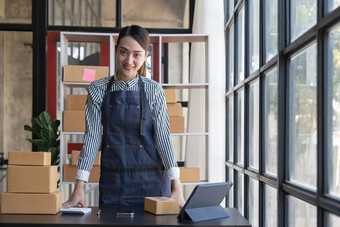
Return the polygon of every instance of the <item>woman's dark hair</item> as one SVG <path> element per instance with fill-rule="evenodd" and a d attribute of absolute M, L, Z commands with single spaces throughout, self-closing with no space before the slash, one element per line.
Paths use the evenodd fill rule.
<path fill-rule="evenodd" d="M 122 29 L 119 34 L 117 41 L 117 47 L 119 44 L 121 39 L 127 36 L 130 36 L 137 41 L 142 48 L 147 52 L 149 48 L 150 42 L 149 34 L 146 29 L 143 28 L 137 25 L 130 25 L 132 26 L 127 26 Z M 138 71 L 139 74 L 143 76 L 146 76 L 147 69 L 146 68 L 146 63 L 144 62 L 140 69 Z"/>

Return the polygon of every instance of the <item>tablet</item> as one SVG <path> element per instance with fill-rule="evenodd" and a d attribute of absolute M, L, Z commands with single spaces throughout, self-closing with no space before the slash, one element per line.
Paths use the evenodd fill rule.
<path fill-rule="evenodd" d="M 192 212 L 197 212 L 210 211 L 214 210 L 216 211 L 223 212 L 220 206 L 221 203 L 228 193 L 233 184 L 230 180 L 229 182 L 213 183 L 204 184 L 200 184 L 195 187 L 178 216 L 178 219 L 181 220 L 188 218 Z M 221 213 L 221 217 L 226 216 Z M 193 219 L 193 217 L 190 218 Z"/>

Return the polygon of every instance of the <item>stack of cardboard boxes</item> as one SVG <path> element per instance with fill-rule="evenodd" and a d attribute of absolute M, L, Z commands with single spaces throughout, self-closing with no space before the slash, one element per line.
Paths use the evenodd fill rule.
<path fill-rule="evenodd" d="M 177 102 L 176 90 L 174 89 L 164 89 L 168 112 L 170 125 L 170 129 L 171 133 L 184 133 L 185 131 L 185 125 L 184 116 L 182 116 L 182 109 L 181 104 Z M 198 168 L 180 168 L 180 178 L 181 182 L 199 182 L 200 180 L 200 169 Z"/>
<path fill-rule="evenodd" d="M 63 181 L 70 182 L 74 182 L 75 180 L 76 175 L 77 171 L 77 163 L 80 152 L 81 151 L 72 151 L 72 160 L 71 164 L 65 164 L 63 170 Z M 100 167 L 101 153 L 100 150 L 97 154 L 94 164 L 91 170 L 88 182 L 99 182 L 100 174 Z"/>
<path fill-rule="evenodd" d="M 22 214 L 54 214 L 58 213 L 62 205 L 62 196 L 61 192 L 57 190 L 57 182 L 58 166 L 51 166 L 51 153 L 47 152 L 9 152 L 9 163 L 7 173 L 7 193 L 2 193 L 1 212 L 11 214 L 11 213 Z"/>
<path fill-rule="evenodd" d="M 170 127 L 170 132 L 175 133 L 184 133 L 185 131 L 185 121 L 184 116 L 182 116 L 182 108 L 181 104 L 177 102 L 176 90 L 174 89 L 164 89 L 165 96 L 167 108 L 168 110 L 169 119 Z"/>

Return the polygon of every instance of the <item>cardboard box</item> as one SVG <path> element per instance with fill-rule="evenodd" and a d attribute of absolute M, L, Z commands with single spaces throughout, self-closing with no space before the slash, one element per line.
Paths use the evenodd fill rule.
<path fill-rule="evenodd" d="M 145 197 L 144 210 L 157 215 L 164 214 L 178 214 L 179 212 L 179 202 L 176 200 L 171 198 L 163 197 Z"/>
<path fill-rule="evenodd" d="M 57 191 L 57 170 L 58 166 L 17 166 L 9 165 L 7 172 L 8 177 L 7 180 L 7 192 L 26 193 L 51 193 Z"/>
<path fill-rule="evenodd" d="M 198 168 L 179 168 L 180 170 L 180 181 L 183 182 L 200 182 L 200 169 Z"/>
<path fill-rule="evenodd" d="M 66 132 L 85 132 L 85 111 L 81 111 L 65 110 L 63 113 L 63 131 Z"/>
<path fill-rule="evenodd" d="M 167 108 L 169 117 L 170 116 L 181 116 L 182 114 L 182 105 L 179 103 L 167 103 Z"/>
<path fill-rule="evenodd" d="M 167 103 L 176 103 L 177 101 L 176 90 L 174 89 L 164 89 L 165 96 L 166 102 Z"/>
<path fill-rule="evenodd" d="M 185 131 L 185 121 L 184 116 L 169 116 L 170 130 L 171 133 L 184 133 Z"/>
<path fill-rule="evenodd" d="M 57 214 L 62 206 L 62 195 L 61 191 L 57 191 L 49 194 L 32 194 L 10 193 L 2 193 L 1 212 L 7 214 Z"/>
<path fill-rule="evenodd" d="M 64 165 L 63 172 L 63 181 L 66 182 L 74 182 L 77 172 L 77 166 L 73 165 Z M 88 182 L 99 182 L 100 174 L 100 166 L 96 165 L 98 166 L 93 166 L 91 171 L 90 174 Z"/>
<path fill-rule="evenodd" d="M 72 151 L 72 165 L 77 165 L 78 158 L 80 154 L 80 151 Z M 100 165 L 101 157 L 101 152 L 99 151 L 98 150 L 96 158 L 93 165 Z"/>
<path fill-rule="evenodd" d="M 82 80 L 84 79 L 83 77 L 84 69 L 95 70 L 95 73 L 94 80 L 97 80 L 101 78 L 108 77 L 109 75 L 109 67 L 105 66 L 94 66 L 76 65 L 65 65 L 63 69 L 63 81 L 66 82 L 83 82 L 87 83 L 92 81 L 90 80 Z"/>
<path fill-rule="evenodd" d="M 28 152 L 14 151 L 10 151 L 8 154 L 8 164 L 11 165 L 51 165 L 51 153 L 49 152 Z"/>
<path fill-rule="evenodd" d="M 85 111 L 85 106 L 87 98 L 87 95 L 67 95 L 67 110 L 72 110 Z"/>

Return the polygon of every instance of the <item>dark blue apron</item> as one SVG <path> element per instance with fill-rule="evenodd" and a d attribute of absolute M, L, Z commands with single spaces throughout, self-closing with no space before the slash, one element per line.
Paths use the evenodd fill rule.
<path fill-rule="evenodd" d="M 170 183 L 163 165 L 156 148 L 154 140 L 154 134 L 151 110 L 146 98 L 144 83 L 139 75 L 139 91 L 110 91 L 115 77 L 111 78 L 104 96 L 102 110 L 103 135 L 101 165 L 101 173 L 99 186 L 100 192 L 99 203 L 100 207 L 115 207 L 139 205 L 144 204 L 144 197 L 149 196 L 164 196 L 169 197 L 170 193 Z"/>

